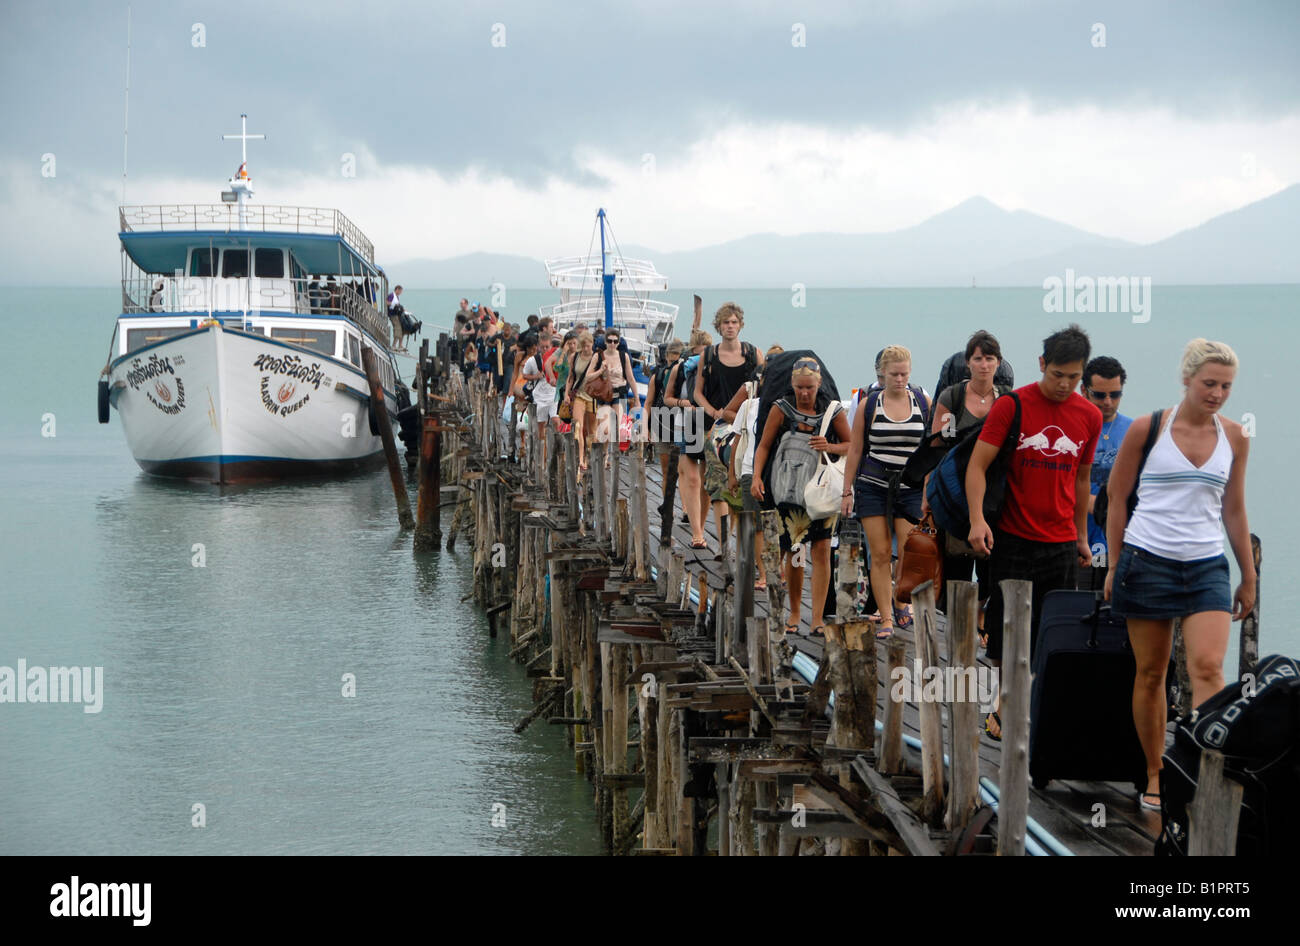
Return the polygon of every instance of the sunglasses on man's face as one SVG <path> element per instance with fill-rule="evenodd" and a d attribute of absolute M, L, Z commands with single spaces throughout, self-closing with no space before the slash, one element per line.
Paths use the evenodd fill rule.
<path fill-rule="evenodd" d="M 1099 401 L 1106 400 L 1119 401 L 1122 396 L 1122 390 L 1113 392 L 1099 391 L 1090 389 L 1089 393 L 1092 398 Z"/>

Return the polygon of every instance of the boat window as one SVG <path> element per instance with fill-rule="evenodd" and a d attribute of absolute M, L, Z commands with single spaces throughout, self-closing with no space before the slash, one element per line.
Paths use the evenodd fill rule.
<path fill-rule="evenodd" d="M 264 278 L 284 278 L 284 259 L 282 250 L 273 248 L 257 248 L 255 252 L 255 275 Z"/>
<path fill-rule="evenodd" d="M 248 255 L 248 250 L 241 250 L 225 249 L 222 255 L 222 276 L 226 278 L 242 278 L 249 276 Z"/>
<path fill-rule="evenodd" d="M 325 355 L 334 356 L 336 332 L 332 330 L 289 327 L 272 327 L 270 336 L 275 339 L 302 346 Z"/>
<path fill-rule="evenodd" d="M 355 365 L 360 366 L 361 362 L 360 347 L 359 339 L 355 336 L 348 336 L 348 345 L 349 349 L 348 356 L 349 360 Z"/>
<path fill-rule="evenodd" d="M 182 326 L 131 328 L 127 330 L 127 350 L 128 354 L 141 348 L 193 330 L 188 326 Z"/>
<path fill-rule="evenodd" d="M 194 248 L 191 252 L 191 258 L 189 276 L 210 277 L 215 276 L 218 250 L 207 248 Z"/>

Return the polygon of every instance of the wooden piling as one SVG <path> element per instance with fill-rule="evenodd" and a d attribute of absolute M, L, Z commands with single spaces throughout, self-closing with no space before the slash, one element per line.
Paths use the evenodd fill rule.
<path fill-rule="evenodd" d="M 1024 855 L 1026 847 L 1029 786 L 1028 750 L 1030 730 L 1029 708 L 1030 686 L 1030 639 L 1032 596 L 1032 582 L 1021 580 L 1002 580 L 1000 584 L 1004 602 L 1003 659 L 999 716 L 1002 722 L 1002 759 L 999 772 L 998 855 Z"/>
<path fill-rule="evenodd" d="M 363 346 L 362 351 L 363 364 L 369 384 L 370 396 L 370 409 L 378 427 L 386 458 L 397 508 L 400 526 L 404 529 L 414 528 L 415 522 L 411 510 L 401 466 L 397 453 L 395 442 L 373 351 Z"/>
<path fill-rule="evenodd" d="M 949 802 L 945 823 L 954 835 L 962 833 L 979 804 L 979 729 L 980 695 L 977 681 L 980 669 L 976 659 L 978 623 L 978 584 L 966 581 L 951 581 L 947 583 L 949 660 L 957 687 L 949 695 L 949 753 L 950 763 Z"/>
<path fill-rule="evenodd" d="M 921 678 L 912 682 L 922 688 L 919 704 L 923 789 L 922 817 L 934 824 L 942 813 L 944 798 L 943 736 L 941 710 L 942 701 L 929 698 L 926 694 L 924 684 L 937 674 L 941 681 L 943 672 L 938 653 L 934 582 L 927 581 L 912 592 L 916 649 L 916 655 L 920 665 Z"/>

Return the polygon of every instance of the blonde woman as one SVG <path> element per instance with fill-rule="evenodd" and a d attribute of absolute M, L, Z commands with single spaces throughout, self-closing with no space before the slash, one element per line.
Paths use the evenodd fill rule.
<path fill-rule="evenodd" d="M 1218 415 L 1231 391 L 1239 359 L 1227 344 L 1198 338 L 1187 344 L 1182 360 L 1183 400 L 1161 414 L 1159 435 L 1138 475 L 1138 466 L 1152 421 L 1150 415 L 1134 419 L 1121 445 L 1108 481 L 1107 548 L 1122 549 L 1118 557 L 1110 557 L 1104 593 L 1116 614 L 1125 616 L 1137 666 L 1133 697 L 1134 719 L 1147 761 L 1148 787 L 1139 800 L 1143 809 L 1160 809 L 1159 778 L 1167 715 L 1165 673 L 1171 653 L 1174 619 L 1181 618 L 1194 706 L 1198 706 L 1225 686 L 1222 668 L 1232 623 L 1250 613 L 1256 599 L 1256 582 L 1245 503 L 1245 479 L 1249 441 L 1239 423 Z M 1223 550 L 1224 528 L 1243 577 L 1231 597 L 1229 565 Z M 1127 504 L 1134 488 L 1139 502 L 1129 518 Z"/>
<path fill-rule="evenodd" d="M 911 352 L 903 346 L 891 345 L 882 351 L 877 361 L 884 388 L 870 393 L 862 402 L 855 415 L 847 466 L 856 479 L 846 480 L 841 511 L 846 516 L 851 510 L 862 525 L 870 554 L 870 578 L 872 593 L 880 609 L 881 623 L 876 636 L 883 639 L 892 635 L 894 628 L 905 629 L 914 623 L 908 606 L 899 604 L 893 596 L 892 565 L 892 538 L 898 538 L 899 550 L 912 525 L 920 521 L 923 490 L 905 486 L 898 481 L 904 466 L 926 435 L 929 423 L 930 403 L 923 390 L 910 384 Z"/>
<path fill-rule="evenodd" d="M 804 486 L 814 471 L 808 467 L 782 470 L 783 452 L 779 444 L 786 437 L 803 438 L 811 450 L 843 456 L 849 451 L 850 430 L 842 405 L 836 406 L 825 438 L 819 434 L 826 410 L 817 412 L 817 402 L 822 380 L 821 367 L 815 357 L 797 359 L 792 368 L 793 403 L 783 398 L 775 403 L 767 417 L 753 461 L 751 496 L 761 504 L 765 496 L 764 473 L 770 457 L 774 465 L 771 476 L 773 495 L 785 533 L 792 546 L 786 570 L 790 599 L 790 610 L 786 626 L 787 632 L 797 631 L 800 621 L 804 566 L 803 542 L 810 544 L 813 570 L 811 634 L 823 635 L 825 603 L 830 582 L 830 542 L 838 517 L 834 515 L 813 521 L 802 504 Z"/>

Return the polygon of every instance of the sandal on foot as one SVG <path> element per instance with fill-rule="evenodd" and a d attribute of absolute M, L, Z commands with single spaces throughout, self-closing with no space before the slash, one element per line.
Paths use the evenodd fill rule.
<path fill-rule="evenodd" d="M 997 712 L 993 712 L 987 715 L 984 724 L 984 733 L 995 741 L 1001 741 L 1002 736 L 1002 732 L 1000 716 Z M 997 727 L 997 733 L 993 732 L 989 725 L 990 719 Z"/>
<path fill-rule="evenodd" d="M 754 591 L 763 591 L 767 590 L 767 584 L 765 580 L 760 579 L 754 583 Z"/>
<path fill-rule="evenodd" d="M 798 635 L 800 624 L 784 624 L 784 632 L 788 635 L 793 633 Z"/>
<path fill-rule="evenodd" d="M 824 637 L 824 631 L 825 625 L 823 624 L 811 629 L 809 635 L 811 637 Z"/>
<path fill-rule="evenodd" d="M 706 550 L 708 546 L 706 541 L 692 541 L 689 547 L 693 550 Z"/>
<path fill-rule="evenodd" d="M 1160 794 L 1152 792 L 1143 792 L 1139 797 L 1139 804 L 1141 809 L 1155 811 L 1161 811 Z M 1148 801 L 1148 799 L 1156 799 L 1154 804 Z"/>
<path fill-rule="evenodd" d="M 988 643 L 988 636 L 986 632 L 981 631 L 978 636 L 979 638 L 979 645 L 981 649 L 987 649 Z"/>
<path fill-rule="evenodd" d="M 906 605 L 901 608 L 896 607 L 892 607 L 894 626 L 900 630 L 905 630 L 910 628 L 914 625 L 914 620 L 911 611 L 910 606 Z"/>
<path fill-rule="evenodd" d="M 882 626 L 877 630 L 875 635 L 877 640 L 887 640 L 893 636 L 893 626 Z"/>

